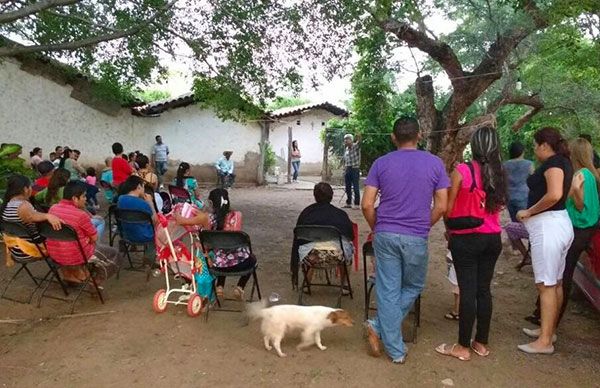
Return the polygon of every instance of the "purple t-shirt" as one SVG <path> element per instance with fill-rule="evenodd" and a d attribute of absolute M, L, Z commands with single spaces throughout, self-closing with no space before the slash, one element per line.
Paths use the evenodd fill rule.
<path fill-rule="evenodd" d="M 432 199 L 435 191 L 450 187 L 450 182 L 441 159 L 427 152 L 414 149 L 402 149 L 387 154 L 377 159 L 371 167 L 365 185 L 377 188 L 380 193 L 380 202 L 377 213 L 375 232 L 387 232 L 427 238 L 430 228 Z"/>

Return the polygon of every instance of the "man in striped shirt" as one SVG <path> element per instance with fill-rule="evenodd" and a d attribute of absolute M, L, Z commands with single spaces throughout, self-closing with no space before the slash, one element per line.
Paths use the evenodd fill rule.
<path fill-rule="evenodd" d="M 79 181 L 72 181 L 65 186 L 63 198 L 60 202 L 50 208 L 49 213 L 61 219 L 63 223 L 73 228 L 77 235 L 83 249 L 84 259 L 76 241 L 62 241 L 48 239 L 46 243 L 50 257 L 61 266 L 81 266 L 87 259 L 105 270 L 101 271 L 100 280 L 104 280 L 117 271 L 121 258 L 117 250 L 111 247 L 99 244 L 98 240 L 105 223 L 100 217 L 93 217 L 85 211 L 86 197 L 86 184 Z M 87 273 L 84 267 L 73 269 L 62 269 L 63 278 L 68 281 L 77 282 L 85 280 Z"/>
<path fill-rule="evenodd" d="M 345 208 L 354 208 L 356 209 L 360 207 L 360 190 L 359 186 L 361 155 L 361 134 L 358 134 L 356 138 L 356 142 L 354 142 L 354 137 L 350 134 L 346 134 L 344 137 L 345 152 L 344 153 L 345 178 L 346 202 Z M 354 191 L 354 205 L 352 205 L 352 195 Z"/>

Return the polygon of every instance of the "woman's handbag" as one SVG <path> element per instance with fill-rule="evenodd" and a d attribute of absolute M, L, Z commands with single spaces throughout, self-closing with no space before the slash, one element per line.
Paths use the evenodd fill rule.
<path fill-rule="evenodd" d="M 448 229 L 453 230 L 461 230 L 477 228 L 483 224 L 486 213 L 485 204 L 486 198 L 486 194 L 484 190 L 477 188 L 474 168 L 472 162 L 465 163 L 469 168 L 472 179 L 472 183 L 470 187 L 461 187 L 458 192 L 453 208 L 446 222 Z"/>

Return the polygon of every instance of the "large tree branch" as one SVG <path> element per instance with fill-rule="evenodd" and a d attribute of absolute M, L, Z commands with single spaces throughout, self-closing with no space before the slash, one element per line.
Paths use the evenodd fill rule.
<path fill-rule="evenodd" d="M 114 30 L 110 33 L 93 36 L 83 39 L 74 41 L 57 43 L 42 45 L 34 45 L 28 46 L 16 44 L 4 47 L 0 47 L 0 57 L 4 57 L 39 52 L 47 52 L 75 50 L 84 47 L 93 46 L 99 43 L 119 39 L 133 35 L 139 32 L 150 25 L 162 14 L 173 6 L 176 0 L 174 0 L 156 11 L 150 18 L 141 21 L 132 28 L 125 30 Z"/>
<path fill-rule="evenodd" d="M 429 55 L 433 59 L 440 64 L 449 77 L 453 85 L 464 75 L 462 67 L 456 55 L 449 45 L 438 40 L 430 38 L 425 32 L 419 31 L 411 27 L 408 23 L 399 21 L 392 19 L 379 22 L 380 27 L 385 31 L 394 34 L 398 39 L 407 43 L 411 47 L 415 47 Z"/>
<path fill-rule="evenodd" d="M 74 4 L 79 2 L 82 0 L 42 0 L 34 3 L 30 5 L 24 6 L 15 11 L 0 14 L 0 24 L 9 23 L 15 21 L 44 10 L 50 8 Z"/>

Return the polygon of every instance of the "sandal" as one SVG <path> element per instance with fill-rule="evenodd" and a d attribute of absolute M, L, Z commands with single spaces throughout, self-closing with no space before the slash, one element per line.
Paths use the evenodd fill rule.
<path fill-rule="evenodd" d="M 449 349 L 448 346 L 450 346 L 444 343 L 435 348 L 435 351 L 443 355 L 454 357 L 462 361 L 469 361 L 471 356 L 467 357 L 459 356 L 453 353 L 455 348 L 458 344 L 453 344 Z"/>
<path fill-rule="evenodd" d="M 233 291 L 233 296 L 235 300 L 242 301 L 244 296 L 244 291 L 241 287 L 237 286 L 236 286 Z"/>
<path fill-rule="evenodd" d="M 473 346 L 473 343 L 476 341 L 471 341 L 471 343 L 470 348 L 478 355 L 482 357 L 486 357 L 489 356 L 490 352 L 489 349 L 486 348 L 484 352 L 482 352 L 477 349 Z M 480 345 L 482 345 L 481 343 Z"/>
<path fill-rule="evenodd" d="M 452 311 L 450 311 L 444 315 L 444 318 L 450 320 L 459 320 L 459 314 Z"/>
<path fill-rule="evenodd" d="M 217 286 L 215 291 L 217 298 L 223 298 L 224 296 L 224 290 L 222 286 Z"/>

